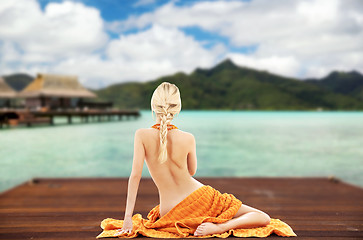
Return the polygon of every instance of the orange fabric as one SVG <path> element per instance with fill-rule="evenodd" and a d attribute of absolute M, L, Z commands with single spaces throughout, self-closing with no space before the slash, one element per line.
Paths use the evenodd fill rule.
<path fill-rule="evenodd" d="M 178 129 L 175 125 L 171 124 L 169 125 L 167 125 L 167 130 Z M 160 130 L 160 124 L 154 124 L 154 125 L 150 127 L 153 128 Z"/>
<path fill-rule="evenodd" d="M 146 236 L 156 238 L 196 238 L 215 237 L 225 238 L 232 234 L 237 237 L 266 237 L 272 233 L 282 236 L 296 236 L 290 226 L 278 219 L 271 219 L 271 223 L 264 227 L 244 229 L 233 229 L 221 234 L 216 234 L 197 237 L 193 235 L 198 226 L 204 222 L 222 223 L 227 221 L 233 217 L 241 206 L 242 202 L 233 195 L 225 193 L 222 194 L 217 190 L 208 185 L 205 185 L 195 191 L 174 207 L 167 214 L 160 218 L 159 204 L 148 213 L 148 219 L 143 219 L 140 214 L 136 214 L 132 217 L 133 225 L 133 230 L 131 234 L 123 233 L 117 237 L 132 238 L 136 237 L 140 234 Z M 119 220 L 108 218 L 101 222 L 102 233 L 96 238 L 113 237 L 117 230 L 122 228 L 123 220 Z"/>

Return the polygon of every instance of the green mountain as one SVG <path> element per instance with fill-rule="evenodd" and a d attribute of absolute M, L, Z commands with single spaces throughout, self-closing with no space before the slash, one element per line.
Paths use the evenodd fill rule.
<path fill-rule="evenodd" d="M 135 82 L 129 82 L 112 85 L 96 91 L 100 100 L 113 101 L 115 105 L 122 109 L 150 109 L 150 102 L 152 93 L 159 84 L 165 81 L 176 84 L 180 89 L 183 109 L 217 109 L 236 110 L 243 109 L 266 110 L 314 110 L 318 108 L 329 110 L 363 110 L 363 103 L 351 92 L 336 92 L 329 88 L 320 86 L 312 80 L 308 81 L 302 81 L 297 79 L 284 77 L 269 73 L 265 71 L 258 71 L 253 69 L 236 66 L 231 60 L 226 60 L 211 69 L 197 69 L 189 75 L 183 73 L 179 73 L 169 76 L 162 77 L 155 80 L 143 83 Z"/>
<path fill-rule="evenodd" d="M 342 72 L 334 71 L 326 77 L 322 79 L 311 79 L 306 82 L 312 83 L 325 89 L 332 91 L 336 93 L 353 96 L 363 101 L 363 75 L 358 72 L 354 71 L 348 72 Z"/>
<path fill-rule="evenodd" d="M 17 91 L 21 91 L 23 89 L 32 81 L 35 78 L 27 74 L 18 73 L 20 74 L 14 74 L 6 76 L 3 76 L 3 77 L 7 84 Z"/>
<path fill-rule="evenodd" d="M 236 66 L 233 62 L 228 59 L 210 69 L 204 69 L 198 68 L 190 74 L 179 73 L 143 83 L 137 82 L 131 82 L 115 84 L 99 90 L 93 90 L 99 97 L 93 101 L 112 101 L 116 107 L 123 109 L 150 109 L 150 102 L 152 93 L 159 84 L 165 81 L 176 84 L 180 89 L 183 109 L 214 109 L 237 110 L 245 109 L 258 110 L 314 110 L 318 109 L 333 110 L 363 110 L 363 76 L 357 72 L 333 72 L 323 79 L 313 79 L 301 80 L 280 76 L 264 71 L 259 71 L 249 68 Z M 21 90 L 33 80 L 31 76 L 24 74 L 15 74 L 4 77 L 5 81 L 16 90 Z"/>

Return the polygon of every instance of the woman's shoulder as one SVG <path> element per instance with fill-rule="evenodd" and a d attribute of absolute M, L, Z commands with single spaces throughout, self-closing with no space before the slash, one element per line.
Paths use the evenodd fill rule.
<path fill-rule="evenodd" d="M 151 129 L 151 131 L 154 129 L 150 128 L 140 128 L 135 131 L 135 135 L 138 134 L 144 134 L 150 131 Z"/>
<path fill-rule="evenodd" d="M 192 133 L 184 131 L 179 129 L 174 129 L 176 130 L 171 130 L 177 132 L 179 136 L 180 136 L 184 139 L 192 140 L 194 139 L 194 135 Z"/>
<path fill-rule="evenodd" d="M 190 137 L 193 137 L 194 139 L 194 135 L 192 133 L 180 130 L 179 129 L 180 132 Z"/>

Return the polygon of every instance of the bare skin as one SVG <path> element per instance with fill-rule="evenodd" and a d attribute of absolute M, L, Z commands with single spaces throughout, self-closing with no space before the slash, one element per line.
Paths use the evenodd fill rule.
<path fill-rule="evenodd" d="M 241 228 L 245 228 L 264 227 L 270 223 L 270 216 L 265 213 L 257 209 L 244 204 L 242 205 L 233 218 L 226 222 L 220 224 L 216 224 L 208 222 L 200 224 L 196 230 L 194 234 L 196 236 L 200 236 L 212 234 L 222 233 L 227 231 L 231 229 Z"/>
<path fill-rule="evenodd" d="M 132 229 L 132 222 L 131 218 L 133 213 L 144 161 L 145 160 L 151 176 L 158 189 L 160 204 L 160 218 L 166 214 L 175 206 L 193 192 L 204 185 L 192 177 L 196 173 L 197 167 L 196 145 L 194 135 L 177 129 L 169 130 L 167 136 L 168 141 L 167 145 L 168 159 L 165 163 L 161 164 L 158 161 L 159 137 L 159 132 L 157 129 L 149 128 L 147 129 L 138 129 L 135 134 L 134 149 L 134 156 L 132 170 L 128 184 L 128 190 L 126 208 L 123 228 L 119 230 L 116 235 L 124 233 L 131 233 Z M 224 232 L 230 229 L 240 227 L 249 227 L 264 226 L 268 224 L 270 220 L 269 216 L 261 211 L 243 204 L 233 219 L 221 224 L 206 223 L 200 224 L 193 235 L 199 236 Z M 159 117 L 155 123 L 160 123 Z"/>

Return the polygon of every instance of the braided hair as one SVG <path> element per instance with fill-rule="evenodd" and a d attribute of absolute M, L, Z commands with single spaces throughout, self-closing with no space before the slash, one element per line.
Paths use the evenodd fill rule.
<path fill-rule="evenodd" d="M 163 82 L 156 88 L 152 96 L 151 101 L 152 116 L 154 111 L 157 117 L 160 117 L 160 139 L 159 156 L 158 158 L 160 163 L 163 163 L 167 161 L 168 152 L 167 151 L 167 134 L 168 132 L 167 127 L 171 122 L 172 119 L 180 112 L 181 108 L 181 103 L 180 94 L 179 90 L 177 86 L 168 82 Z"/>

